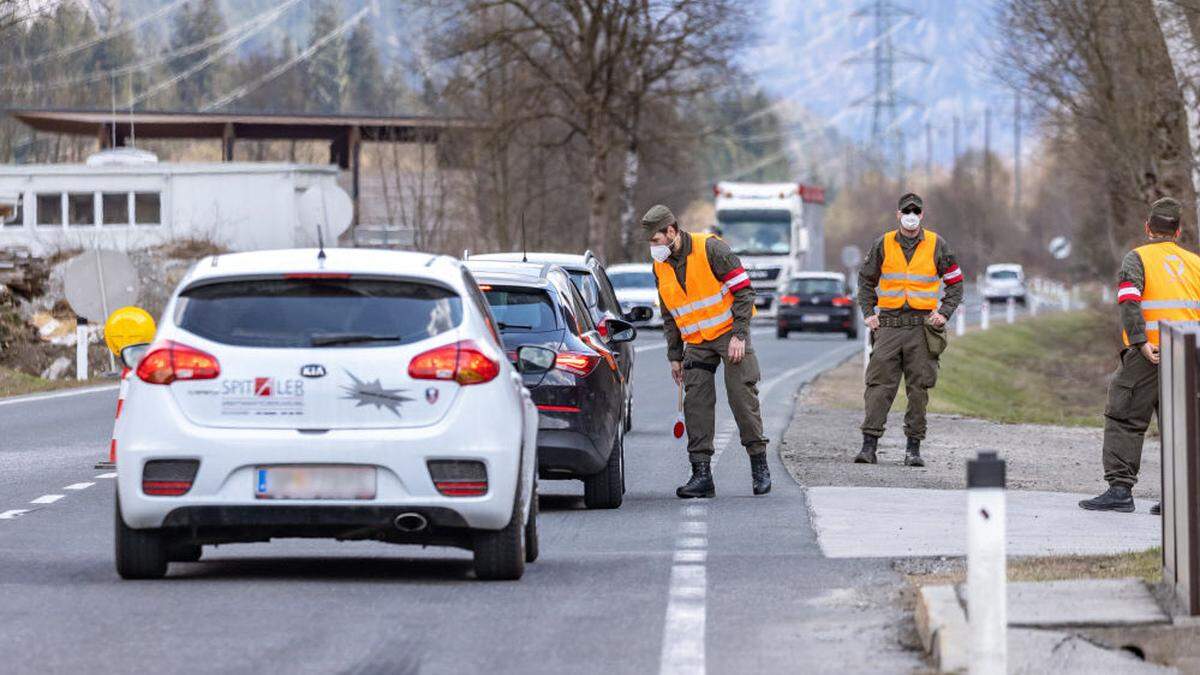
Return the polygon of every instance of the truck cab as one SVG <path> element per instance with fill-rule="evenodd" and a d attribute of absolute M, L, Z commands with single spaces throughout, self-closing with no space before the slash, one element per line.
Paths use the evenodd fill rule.
<path fill-rule="evenodd" d="M 717 228 L 722 238 L 740 258 L 756 292 L 756 307 L 760 316 L 775 316 L 782 286 L 798 272 L 824 269 L 823 223 L 824 191 L 818 187 L 794 183 L 745 183 L 721 182 L 714 186 Z"/>

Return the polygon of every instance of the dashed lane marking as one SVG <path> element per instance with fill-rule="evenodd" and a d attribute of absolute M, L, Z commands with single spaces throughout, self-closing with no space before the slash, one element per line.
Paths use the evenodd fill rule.
<path fill-rule="evenodd" d="M 706 516 L 708 507 L 698 504 L 688 504 L 681 509 L 680 536 L 677 540 L 671 572 L 659 672 L 664 675 L 692 675 L 705 672 L 706 588 L 707 537 L 703 536 L 707 531 Z"/>
<path fill-rule="evenodd" d="M 94 387 L 81 388 L 47 394 L 40 394 L 0 399 L 0 406 L 4 406 L 25 403 L 31 403 L 60 398 L 112 391 L 118 390 L 119 385 L 114 384 Z"/>
<path fill-rule="evenodd" d="M 14 519 L 29 511 L 25 509 L 16 509 L 14 510 L 9 510 L 0 512 L 0 520 Z"/>
<path fill-rule="evenodd" d="M 105 473 L 96 475 L 95 478 L 102 479 L 114 479 L 118 476 L 116 472 Z"/>
<path fill-rule="evenodd" d="M 30 501 L 31 504 L 51 504 L 65 497 L 65 495 L 57 494 L 47 494 Z"/>
<path fill-rule="evenodd" d="M 96 484 L 93 482 L 79 482 L 81 483 L 75 483 L 64 487 L 63 490 L 83 490 Z"/>

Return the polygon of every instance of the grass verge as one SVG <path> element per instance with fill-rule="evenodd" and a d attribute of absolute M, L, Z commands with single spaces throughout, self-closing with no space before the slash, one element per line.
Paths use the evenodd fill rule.
<path fill-rule="evenodd" d="M 1023 582 L 1087 579 L 1140 578 L 1151 584 L 1161 583 L 1161 548 L 1155 547 L 1144 551 L 1105 556 L 1062 556 L 1013 558 L 1008 561 L 1008 581 Z M 964 560 L 953 560 L 937 569 L 925 571 L 902 570 L 909 582 L 916 586 L 964 583 L 966 579 L 966 568 Z"/>
<path fill-rule="evenodd" d="M 11 369 L 0 366 L 0 398 L 85 386 L 94 386 L 104 382 L 90 381 L 62 380 L 49 380 L 33 376 Z"/>
<path fill-rule="evenodd" d="M 1111 313 L 1084 311 L 1050 314 L 951 338 L 950 346 L 942 356 L 938 384 L 930 393 L 929 411 L 988 419 L 1001 422 L 1100 427 L 1106 398 L 1107 378 L 1116 367 L 1120 344 Z M 821 377 L 811 391 L 814 402 L 835 407 L 861 408 L 863 386 L 861 361 L 855 359 Z M 893 410 L 903 410 L 907 402 L 901 385 Z"/>

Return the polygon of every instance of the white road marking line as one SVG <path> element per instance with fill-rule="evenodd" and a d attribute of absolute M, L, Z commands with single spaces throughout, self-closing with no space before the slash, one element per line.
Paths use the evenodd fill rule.
<path fill-rule="evenodd" d="M 83 490 L 96 484 L 93 482 L 80 482 L 82 483 L 77 483 L 66 486 L 62 489 L 67 490 Z"/>
<path fill-rule="evenodd" d="M 0 520 L 10 519 L 14 519 L 19 516 L 23 514 L 28 512 L 28 510 L 22 509 L 16 509 L 14 510 L 8 510 L 0 513 Z"/>
<path fill-rule="evenodd" d="M 707 547 L 707 537 L 693 537 L 680 537 L 676 543 L 676 548 L 681 549 L 702 549 Z"/>
<path fill-rule="evenodd" d="M 705 673 L 706 587 L 707 538 L 703 536 L 680 536 L 677 541 L 671 571 L 659 671 L 663 675 L 693 675 Z M 707 532 L 707 523 L 703 519 L 708 511 L 704 505 L 687 505 L 680 510 L 687 519 L 680 522 L 680 533 L 686 535 L 701 534 Z"/>
<path fill-rule="evenodd" d="M 707 512 L 706 506 L 701 504 L 692 504 L 684 507 L 684 515 L 689 518 L 704 517 Z"/>
<path fill-rule="evenodd" d="M 687 534 L 696 535 L 707 535 L 707 524 L 703 521 L 685 521 L 681 523 L 680 531 Z"/>
<path fill-rule="evenodd" d="M 707 556 L 707 550 L 677 550 L 673 558 L 675 563 L 705 563 Z"/>
<path fill-rule="evenodd" d="M 65 495 L 57 494 L 47 494 L 30 501 L 31 504 L 51 504 L 65 497 Z"/>
<path fill-rule="evenodd" d="M 654 344 L 635 346 L 635 353 L 641 353 L 661 349 L 665 349 L 667 345 L 664 337 L 663 342 Z M 763 335 L 773 333 L 774 331 L 773 327 L 768 329 L 761 329 L 751 330 L 751 335 Z"/>
<path fill-rule="evenodd" d="M 108 473 L 99 474 L 94 478 L 103 479 L 114 479 L 118 476 L 116 472 L 110 472 Z"/>
<path fill-rule="evenodd" d="M 67 397 L 98 393 L 117 390 L 120 385 L 114 384 L 94 387 L 81 388 L 51 393 L 15 397 L 0 399 L 0 406 L 13 405 L 23 403 L 29 403 Z"/>

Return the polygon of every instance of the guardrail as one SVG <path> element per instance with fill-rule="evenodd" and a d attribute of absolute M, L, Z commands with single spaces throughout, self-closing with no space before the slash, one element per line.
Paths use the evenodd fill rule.
<path fill-rule="evenodd" d="M 1161 344 L 1159 417 L 1162 443 L 1162 481 L 1163 579 L 1174 591 L 1179 611 L 1190 616 L 1200 615 L 1200 330 L 1164 323 L 1160 332 Z"/>

